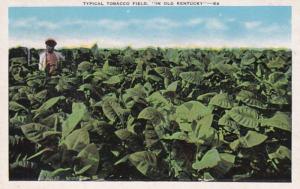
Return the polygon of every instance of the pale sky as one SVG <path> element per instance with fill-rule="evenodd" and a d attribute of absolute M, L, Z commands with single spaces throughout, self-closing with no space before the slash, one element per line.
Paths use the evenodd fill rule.
<path fill-rule="evenodd" d="M 55 38 L 58 43 L 58 47 L 89 46 L 96 43 L 101 47 L 109 48 L 114 47 L 124 47 L 128 46 L 137 47 L 157 46 L 162 47 L 285 47 L 289 48 L 291 44 L 291 7 L 285 6 L 220 7 L 218 7 L 13 7 L 9 8 L 9 36 L 10 46 L 23 46 L 39 48 L 44 47 L 44 40 L 50 37 Z"/>

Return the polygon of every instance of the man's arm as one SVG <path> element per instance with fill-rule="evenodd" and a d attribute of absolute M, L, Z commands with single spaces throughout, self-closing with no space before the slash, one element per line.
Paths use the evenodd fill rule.
<path fill-rule="evenodd" d="M 44 52 L 40 54 L 39 61 L 39 70 L 44 71 L 45 69 L 45 52 Z"/>

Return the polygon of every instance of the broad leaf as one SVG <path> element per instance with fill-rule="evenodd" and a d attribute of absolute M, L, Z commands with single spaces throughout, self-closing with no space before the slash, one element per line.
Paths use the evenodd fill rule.
<path fill-rule="evenodd" d="M 49 109 L 59 102 L 60 100 L 64 100 L 66 98 L 63 96 L 57 96 L 59 97 L 54 97 L 48 100 L 44 103 L 37 109 L 36 110 L 32 110 L 33 114 L 34 112 L 35 114 L 34 118 L 36 118 L 42 114 L 43 114 L 49 111 Z"/>
<path fill-rule="evenodd" d="M 261 101 L 256 98 L 255 94 L 249 91 L 243 90 L 239 92 L 236 97 L 237 100 L 240 101 L 244 102 L 245 104 L 250 106 L 253 107 L 259 108 L 261 109 L 265 109 L 266 107 L 266 105 L 261 102 Z"/>
<path fill-rule="evenodd" d="M 286 114 L 282 112 L 278 111 L 277 111 L 274 116 L 270 118 L 264 119 L 261 120 L 261 125 L 264 126 L 268 126 L 277 128 L 283 130 L 292 132 L 291 131 L 291 121 L 290 117 Z"/>
<path fill-rule="evenodd" d="M 240 138 L 242 147 L 246 148 L 250 148 L 254 146 L 256 146 L 264 142 L 268 137 L 266 135 L 258 133 L 259 132 L 252 131 L 248 131 L 246 135 L 243 137 Z"/>
<path fill-rule="evenodd" d="M 252 131 L 248 131 L 246 135 L 236 140 L 231 143 L 230 142 L 230 147 L 234 150 L 235 150 L 239 147 L 246 148 L 250 148 L 258 145 L 264 142 L 268 137 L 266 135 L 258 133 L 259 132 Z"/>
<path fill-rule="evenodd" d="M 107 80 L 103 82 L 103 83 L 111 85 L 114 85 L 120 83 L 124 80 L 124 75 L 122 74 L 118 75 L 116 75 L 111 77 Z"/>
<path fill-rule="evenodd" d="M 194 143 L 198 143 L 202 144 L 205 140 L 205 143 L 209 143 L 214 139 L 215 135 L 216 132 L 214 128 L 211 127 L 213 120 L 213 114 L 209 114 L 207 115 L 206 115 L 199 121 L 195 127 L 192 126 L 192 131 L 188 133 L 190 140 Z"/>
<path fill-rule="evenodd" d="M 245 127 L 250 128 L 255 128 L 257 127 L 259 122 L 258 121 L 258 116 L 257 112 L 253 109 L 245 106 L 238 106 L 240 107 L 235 107 L 231 109 L 228 113 L 229 116 L 235 121 L 239 124 Z"/>
<path fill-rule="evenodd" d="M 212 109 L 206 106 L 199 102 L 195 101 L 189 101 L 177 107 L 176 110 L 175 116 L 177 121 L 179 125 L 181 130 L 186 131 L 192 131 L 192 127 L 191 126 L 192 122 L 200 119 L 204 116 L 211 113 L 212 111 Z"/>
<path fill-rule="evenodd" d="M 28 124 L 21 126 L 21 129 L 27 139 L 33 142 L 39 142 L 43 140 L 45 138 L 44 133 L 45 132 L 49 130 L 49 128 L 48 127 L 38 123 L 31 123 L 29 124 Z"/>
<path fill-rule="evenodd" d="M 27 110 L 27 108 L 26 108 L 22 105 L 14 101 L 10 101 L 9 104 L 9 110 L 13 111 L 17 111 L 15 112 L 22 110 L 28 111 Z"/>
<path fill-rule="evenodd" d="M 82 128 L 83 129 L 79 129 L 75 130 L 64 139 L 61 143 L 62 144 L 66 145 L 67 149 L 71 150 L 75 150 L 75 151 L 79 152 L 84 148 L 90 143 L 90 139 L 88 131 L 86 129 Z"/>
<path fill-rule="evenodd" d="M 69 115 L 67 119 L 63 122 L 62 127 L 62 137 L 65 137 L 73 131 L 78 123 L 82 120 L 87 113 L 87 109 L 85 105 L 82 103 L 73 103 L 72 106 L 72 114 Z"/>
<path fill-rule="evenodd" d="M 274 58 L 270 61 L 267 63 L 266 62 L 267 67 L 271 69 L 275 68 L 276 69 L 283 68 L 285 66 L 285 62 L 282 58 L 278 57 Z"/>
<path fill-rule="evenodd" d="M 147 176 L 154 176 L 150 174 L 155 171 L 156 171 L 157 167 L 157 159 L 155 154 L 151 152 L 145 151 L 139 151 L 141 152 L 136 152 L 132 154 L 129 155 L 129 160 L 137 169 L 139 171 L 144 175 Z"/>
<path fill-rule="evenodd" d="M 284 160 L 282 159 L 287 159 L 291 160 L 291 150 L 284 146 L 279 146 L 277 150 L 275 152 L 268 154 L 269 158 L 272 159 L 279 159 Z"/>
<path fill-rule="evenodd" d="M 200 82 L 204 79 L 203 75 L 204 73 L 200 71 L 192 71 L 188 72 L 184 72 L 180 74 L 180 76 L 182 79 L 183 80 L 188 82 L 189 83 L 195 84 L 198 85 L 202 83 Z"/>
<path fill-rule="evenodd" d="M 145 119 L 153 123 L 154 124 L 160 124 L 162 120 L 163 121 L 164 121 L 164 117 L 163 116 L 159 111 L 154 108 L 150 107 L 148 107 L 144 109 L 139 113 L 138 118 L 139 119 Z"/>
<path fill-rule="evenodd" d="M 217 150 L 218 149 L 211 149 L 205 153 L 200 161 L 195 161 L 197 162 L 193 163 L 192 167 L 197 170 L 200 170 L 208 168 L 212 168 L 218 165 L 221 160 L 219 153 Z"/>
<path fill-rule="evenodd" d="M 85 148 L 81 150 L 77 156 L 78 160 L 79 158 L 79 163 L 75 165 L 74 169 L 76 174 L 80 174 L 95 175 L 97 172 L 100 159 L 99 153 L 97 147 L 94 143 L 90 143 L 92 144 L 88 144 Z M 89 167 L 88 168 L 88 169 L 85 168 Z"/>
<path fill-rule="evenodd" d="M 110 121 L 115 122 L 117 119 L 118 118 L 122 120 L 127 112 L 127 110 L 122 108 L 120 104 L 118 103 L 116 99 L 112 97 L 109 97 L 104 100 L 103 99 L 102 108 L 104 114 Z"/>
<path fill-rule="evenodd" d="M 228 94 L 226 93 L 220 93 L 222 94 L 218 94 L 213 97 L 210 101 L 209 104 L 212 105 L 218 106 L 222 108 L 228 109 L 232 108 L 233 103 L 231 101 L 229 98 Z"/>
<path fill-rule="evenodd" d="M 129 140 L 133 139 L 137 137 L 136 134 L 135 134 L 131 132 L 126 129 L 120 129 L 116 131 L 115 132 L 115 133 L 118 137 L 119 138 L 122 140 Z"/>

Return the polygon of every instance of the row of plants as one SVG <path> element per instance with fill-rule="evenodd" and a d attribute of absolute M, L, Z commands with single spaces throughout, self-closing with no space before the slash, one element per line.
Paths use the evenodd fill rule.
<path fill-rule="evenodd" d="M 40 50 L 35 49 L 17 48 L 10 49 L 9 58 L 9 173 L 11 180 L 119 180 L 132 181 L 136 180 L 171 181 L 291 181 L 291 50 L 261 49 L 167 49 L 157 48 L 135 49 L 130 48 L 120 49 L 100 49 L 96 45 L 91 48 L 67 49 L 60 50 L 67 60 L 60 62 L 60 73 L 52 77 L 38 70 L 38 54 Z"/>

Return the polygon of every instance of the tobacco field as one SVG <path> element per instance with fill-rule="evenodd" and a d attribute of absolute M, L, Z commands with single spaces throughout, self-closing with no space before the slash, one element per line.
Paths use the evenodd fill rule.
<path fill-rule="evenodd" d="M 66 57 L 61 63 L 59 75 L 49 76 L 38 70 L 39 49 L 30 49 L 29 54 L 27 48 L 18 47 L 9 49 L 9 180 L 26 180 L 125 181 L 220 181 L 291 182 L 291 102 L 292 52 L 287 49 L 171 49 L 159 48 L 134 49 L 130 48 L 118 49 L 102 49 L 95 45 L 91 48 L 63 49 L 58 50 Z"/>

